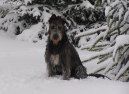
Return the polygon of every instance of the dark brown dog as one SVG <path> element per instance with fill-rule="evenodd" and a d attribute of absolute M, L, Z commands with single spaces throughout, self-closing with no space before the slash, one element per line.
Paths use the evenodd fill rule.
<path fill-rule="evenodd" d="M 81 61 L 77 52 L 71 43 L 70 43 L 66 34 L 65 24 L 65 20 L 62 18 L 58 16 L 54 15 L 53 14 L 49 20 L 49 28 L 48 35 L 49 33 L 47 45 L 46 47 L 45 58 L 47 64 L 48 76 L 50 77 L 56 75 L 63 75 L 63 79 L 66 80 L 67 80 L 71 77 L 74 77 L 78 79 L 86 78 L 87 76 L 86 68 L 83 66 Z"/>

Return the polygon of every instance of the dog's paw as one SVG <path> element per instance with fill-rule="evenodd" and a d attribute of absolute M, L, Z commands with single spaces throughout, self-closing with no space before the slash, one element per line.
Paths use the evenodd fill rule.
<path fill-rule="evenodd" d="M 71 77 L 65 76 L 63 76 L 63 80 L 69 80 L 70 78 Z"/>
<path fill-rule="evenodd" d="M 87 78 L 88 75 L 87 74 L 86 68 L 83 66 L 78 66 L 75 71 L 76 75 L 76 78 L 81 79 Z"/>

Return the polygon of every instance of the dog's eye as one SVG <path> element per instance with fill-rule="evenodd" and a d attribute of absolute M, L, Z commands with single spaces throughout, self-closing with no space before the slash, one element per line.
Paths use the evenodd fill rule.
<path fill-rule="evenodd" d="M 55 29 L 56 27 L 55 26 L 51 26 L 51 29 Z"/>
<path fill-rule="evenodd" d="M 63 28 L 60 26 L 58 26 L 58 29 L 61 30 Z"/>

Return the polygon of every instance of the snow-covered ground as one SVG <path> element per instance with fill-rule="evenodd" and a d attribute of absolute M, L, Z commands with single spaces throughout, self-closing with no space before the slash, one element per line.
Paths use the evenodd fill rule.
<path fill-rule="evenodd" d="M 37 43 L 33 44 L 35 43 L 24 42 L 12 39 L 0 34 L 0 94 L 129 94 L 129 83 L 125 82 L 113 81 L 106 79 L 99 78 L 99 79 L 93 77 L 89 77 L 86 79 L 81 80 L 73 79 L 73 78 L 68 81 L 65 81 L 61 79 L 61 77 L 48 78 L 46 72 L 46 65 L 44 59 L 45 44 L 43 45 Z M 79 51 L 79 55 L 82 57 L 88 54 Z"/>

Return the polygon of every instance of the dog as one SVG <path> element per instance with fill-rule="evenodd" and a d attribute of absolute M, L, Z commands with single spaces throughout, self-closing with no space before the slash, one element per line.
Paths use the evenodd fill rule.
<path fill-rule="evenodd" d="M 83 79 L 87 77 L 87 72 L 85 67 L 83 66 L 79 56 L 76 50 L 73 45 L 69 42 L 66 32 L 65 23 L 66 23 L 65 19 L 64 19 L 59 16 L 53 15 L 50 17 L 49 22 L 48 39 L 46 47 L 45 56 L 45 60 L 47 65 L 48 75 L 50 77 L 52 77 L 56 75 L 62 75 L 64 80 L 69 80 L 71 76 L 72 77 L 79 79 Z"/>
<path fill-rule="evenodd" d="M 103 78 L 109 78 L 107 79 L 111 80 L 110 78 L 106 76 L 101 74 L 97 74 L 91 73 L 92 74 L 87 74 L 86 68 L 84 67 L 76 50 L 73 45 L 69 42 L 66 32 L 67 31 L 65 27 L 65 23 L 66 23 L 65 19 L 64 19 L 59 16 L 53 15 L 50 17 L 49 22 L 48 39 L 46 47 L 45 56 L 45 60 L 47 65 L 48 75 L 50 77 L 52 77 L 56 75 L 62 75 L 64 80 L 69 80 L 71 76 L 72 77 L 79 79 L 83 79 L 88 77 L 89 76 L 95 77 L 98 78 L 102 77 Z"/>

